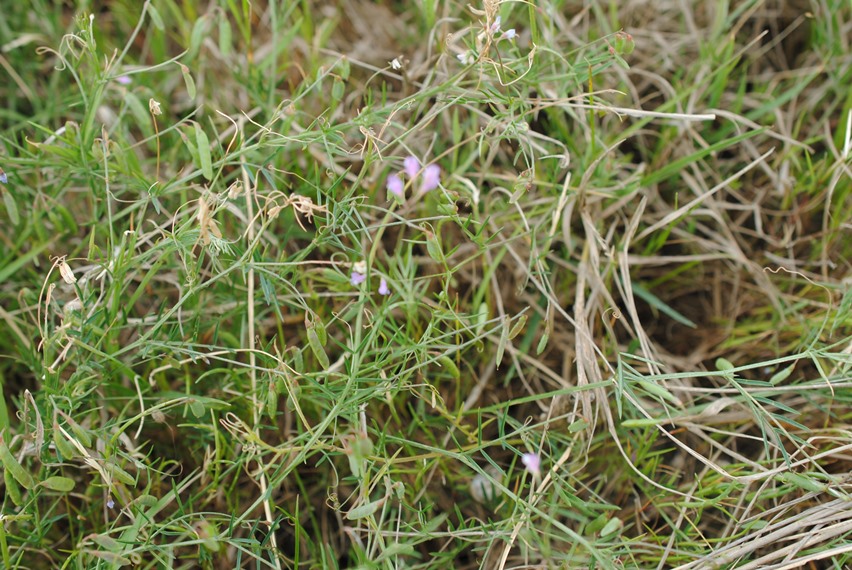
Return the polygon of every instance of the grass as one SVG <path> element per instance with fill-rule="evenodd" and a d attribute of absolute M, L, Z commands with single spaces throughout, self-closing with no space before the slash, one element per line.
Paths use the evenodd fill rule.
<path fill-rule="evenodd" d="M 796 568 L 844 568 L 852 564 L 850 478 L 852 375 L 852 171 L 852 3 L 828 0 L 793 5 L 753 0 L 709 3 L 521 2 L 319 3 L 126 1 L 66 3 L 37 0 L 7 6 L 0 24 L 1 165 L 7 177 L 0 214 L 0 457 L 4 473 L 0 554 L 3 568 Z M 387 189 L 394 175 L 405 185 L 401 197 Z"/>

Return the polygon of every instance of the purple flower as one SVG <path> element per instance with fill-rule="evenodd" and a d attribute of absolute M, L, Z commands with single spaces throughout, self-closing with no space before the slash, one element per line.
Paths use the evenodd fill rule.
<path fill-rule="evenodd" d="M 504 32 L 501 37 L 504 39 L 513 40 L 516 36 L 516 32 L 514 28 L 513 28 Z"/>
<path fill-rule="evenodd" d="M 424 169 L 421 187 L 421 192 L 428 192 L 438 187 L 440 181 L 441 167 L 435 164 L 431 164 Z"/>
<path fill-rule="evenodd" d="M 380 280 L 380 284 L 378 290 L 378 292 L 382 295 L 388 295 L 391 293 L 386 280 L 383 276 Z"/>
<path fill-rule="evenodd" d="M 387 190 L 392 194 L 400 198 L 404 197 L 404 182 L 397 174 L 393 174 L 388 177 L 386 185 L 387 185 Z"/>
<path fill-rule="evenodd" d="M 420 165 L 419 161 L 416 157 L 412 156 L 407 156 L 404 161 L 404 170 L 407 175 L 410 179 L 414 179 L 418 173 L 420 169 Z"/>
<path fill-rule="evenodd" d="M 127 85 L 131 83 L 132 83 L 132 79 L 128 76 L 126 75 L 122 75 L 118 77 L 117 76 L 116 81 L 119 83 L 123 85 Z"/>
<path fill-rule="evenodd" d="M 352 286 L 357 286 L 363 283 L 366 279 L 366 275 L 357 271 L 353 271 L 350 278 L 350 282 Z"/>
<path fill-rule="evenodd" d="M 106 505 L 109 509 L 113 509 L 115 505 L 115 504 L 114 500 L 110 497 L 107 502 Z"/>
<path fill-rule="evenodd" d="M 1 169 L 0 170 L 0 183 L 7 184 L 8 182 L 7 176 L 5 172 Z"/>
<path fill-rule="evenodd" d="M 492 34 L 499 32 L 501 24 L 501 16 L 498 15 L 491 26 L 490 30 Z"/>
<path fill-rule="evenodd" d="M 540 475 L 541 463 L 541 459 L 538 454 L 534 453 L 524 453 L 521 458 L 521 460 L 525 467 L 528 472 L 535 476 Z"/>

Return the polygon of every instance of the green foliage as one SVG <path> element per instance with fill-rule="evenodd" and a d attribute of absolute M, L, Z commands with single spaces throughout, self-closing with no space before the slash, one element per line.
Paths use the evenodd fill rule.
<path fill-rule="evenodd" d="M 390 2 L 111 1 L 100 6 L 36 0 L 4 7 L 0 36 L 6 80 L 0 87 L 0 166 L 7 179 L 0 187 L 0 460 L 4 472 L 0 550 L 3 568 L 228 567 L 320 568 L 699 567 L 781 562 L 762 538 L 818 536 L 792 555 L 801 566 L 828 558 L 837 568 L 849 565 L 844 533 L 831 531 L 849 499 L 843 466 L 849 442 L 852 319 L 849 155 L 852 72 L 841 49 L 852 25 L 852 5 L 824 1 L 813 19 L 755 2 L 720 2 L 689 13 L 677 2 L 658 2 L 651 19 L 616 3 L 591 3 L 584 12 L 561 0 L 534 3 Z"/>

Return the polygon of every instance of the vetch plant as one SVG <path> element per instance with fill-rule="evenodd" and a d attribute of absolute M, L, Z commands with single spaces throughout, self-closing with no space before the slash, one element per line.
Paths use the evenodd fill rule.
<path fill-rule="evenodd" d="M 836 40 L 852 20 L 844 2 L 814 2 L 808 45 L 789 59 L 782 48 L 738 66 L 743 41 L 758 36 L 772 6 L 689 30 L 691 3 L 661 3 L 636 40 L 620 29 L 632 21 L 630 8 L 566 15 L 562 2 L 464 2 L 448 21 L 440 1 L 330 3 L 321 10 L 243 10 L 247 2 L 187 2 L 164 23 L 155 3 L 111 14 L 114 22 L 95 33 L 99 20 L 84 14 L 72 32 L 61 0 L 42 0 L 37 21 L 24 3 L 10 3 L 2 18 L 26 43 L 3 53 L 12 81 L 0 82 L 5 109 L 0 177 L 0 350 L 6 407 L 0 406 L 0 461 L 6 500 L 0 528 L 0 568 L 130 566 L 157 559 L 179 566 L 363 566 L 441 568 L 595 567 L 701 568 L 720 560 L 756 565 L 849 567 L 844 455 L 851 441 L 841 409 L 849 391 L 850 266 L 832 261 L 852 259 L 845 176 L 852 136 L 843 101 L 852 73 Z M 406 26 L 370 39 L 347 32 L 347 21 L 377 21 L 398 15 Z M 768 535 L 809 539 L 794 551 L 765 548 Z M 281 59 L 308 41 L 312 56 Z M 781 135 L 785 152 L 755 156 L 753 150 L 774 148 Z M 778 262 L 809 274 L 773 273 Z"/>
<path fill-rule="evenodd" d="M 541 473 L 541 459 L 539 455 L 535 453 L 529 452 L 522 455 L 521 460 L 527 471 L 535 477 L 539 477 Z"/>
<path fill-rule="evenodd" d="M 432 190 L 438 187 L 440 183 L 440 177 L 441 171 L 439 166 L 435 164 L 430 164 L 423 170 L 422 181 L 420 191 L 424 193 Z"/>
<path fill-rule="evenodd" d="M 435 164 L 429 164 L 425 168 L 421 168 L 421 163 L 416 157 L 410 155 L 405 158 L 403 162 L 403 171 L 410 184 L 414 184 L 419 178 L 418 194 L 423 194 L 437 188 L 440 184 L 441 169 L 439 165 Z M 406 184 L 398 172 L 388 176 L 386 183 L 386 187 L 389 193 L 400 202 L 404 200 Z"/>
<path fill-rule="evenodd" d="M 360 261 L 353 264 L 352 271 L 350 277 L 350 282 L 353 287 L 356 287 L 366 281 L 366 261 Z"/>
<path fill-rule="evenodd" d="M 489 29 L 493 37 L 500 32 L 502 20 L 501 16 L 498 15 L 494 21 Z M 498 40 L 506 39 L 510 40 L 516 38 L 516 32 L 514 28 L 512 28 L 507 30 L 502 33 Z"/>
<path fill-rule="evenodd" d="M 467 50 L 463 52 L 456 55 L 456 57 L 462 65 L 471 65 L 476 62 L 476 57 L 475 53 L 471 50 Z"/>
<path fill-rule="evenodd" d="M 390 194 L 401 201 L 404 197 L 404 182 L 400 176 L 396 174 L 393 174 L 388 177 L 387 182 L 387 189 Z"/>
<path fill-rule="evenodd" d="M 350 283 L 353 287 L 358 287 L 367 281 L 367 261 L 362 260 L 353 264 L 349 279 Z M 389 295 L 391 291 L 386 278 L 385 277 L 381 277 L 379 282 L 378 293 L 384 296 Z"/>
<path fill-rule="evenodd" d="M 404 167 L 404 171 L 409 178 L 413 180 L 416 177 L 420 170 L 420 165 L 419 160 L 413 156 L 409 156 L 405 158 L 403 163 Z"/>

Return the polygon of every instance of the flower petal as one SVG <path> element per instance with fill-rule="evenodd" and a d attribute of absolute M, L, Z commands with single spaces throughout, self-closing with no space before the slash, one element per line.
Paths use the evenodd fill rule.
<path fill-rule="evenodd" d="M 358 286 L 366 280 L 366 275 L 362 273 L 356 272 L 358 271 L 353 271 L 350 278 L 350 282 L 352 286 Z"/>
<path fill-rule="evenodd" d="M 532 453 L 524 453 L 521 458 L 521 460 L 525 467 L 527 471 L 536 476 L 540 475 L 541 460 L 538 454 Z"/>
<path fill-rule="evenodd" d="M 439 165 L 431 164 L 424 169 L 421 191 L 427 192 L 438 187 L 440 180 L 441 170 Z"/>
<path fill-rule="evenodd" d="M 414 179 L 420 170 L 420 162 L 416 157 L 412 156 L 407 156 L 404 161 L 404 171 L 410 179 Z"/>
<path fill-rule="evenodd" d="M 383 276 L 380 280 L 380 284 L 378 290 L 378 292 L 382 295 L 388 295 L 391 293 L 386 280 Z"/>
<path fill-rule="evenodd" d="M 394 195 L 401 198 L 404 196 L 404 182 L 397 174 L 393 174 L 388 177 L 386 185 L 389 192 Z"/>

